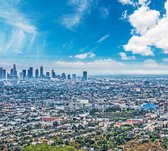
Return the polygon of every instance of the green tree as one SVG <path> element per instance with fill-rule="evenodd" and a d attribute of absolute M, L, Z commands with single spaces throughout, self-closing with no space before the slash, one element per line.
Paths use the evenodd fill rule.
<path fill-rule="evenodd" d="M 23 147 L 23 151 L 82 151 L 82 150 L 74 148 L 76 147 L 70 146 L 52 146 L 42 143 L 44 144 L 32 145 L 28 146 L 24 148 Z"/>

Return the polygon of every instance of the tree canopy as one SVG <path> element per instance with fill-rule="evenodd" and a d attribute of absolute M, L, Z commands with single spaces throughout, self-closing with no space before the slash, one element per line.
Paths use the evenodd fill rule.
<path fill-rule="evenodd" d="M 69 146 L 52 146 L 42 143 L 44 144 L 31 145 L 24 148 L 23 151 L 81 151 L 83 150 L 75 149 L 75 147 Z"/>

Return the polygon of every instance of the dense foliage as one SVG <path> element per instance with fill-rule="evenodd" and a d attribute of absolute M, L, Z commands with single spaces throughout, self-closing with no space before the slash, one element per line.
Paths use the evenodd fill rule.
<path fill-rule="evenodd" d="M 24 148 L 23 151 L 83 151 L 81 150 L 73 148 L 75 147 L 69 146 L 52 146 L 45 144 L 39 144 L 37 145 L 31 145 Z"/>

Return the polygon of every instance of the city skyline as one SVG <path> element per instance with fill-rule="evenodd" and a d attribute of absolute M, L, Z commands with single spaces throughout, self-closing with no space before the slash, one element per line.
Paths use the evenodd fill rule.
<path fill-rule="evenodd" d="M 73 74 L 63 73 L 65 72 L 61 73 L 55 72 L 55 70 L 54 69 L 50 70 L 52 71 L 44 70 L 43 66 L 38 67 L 40 68 L 35 68 L 32 66 L 26 69 L 27 68 L 24 68 L 19 71 L 17 68 L 16 64 L 13 64 L 13 67 L 9 70 L 5 69 L 4 67 L 0 67 L 0 79 L 19 79 L 23 80 L 36 79 L 49 79 L 51 78 L 63 80 L 76 80 L 78 78 L 79 80 L 79 78 L 84 81 L 88 80 L 88 75 L 87 71 L 83 71 L 82 78 L 81 75 L 76 75 L 74 72 Z"/>
<path fill-rule="evenodd" d="M 119 74 L 168 74 L 168 45 L 167 29 L 168 23 L 168 0 L 160 0 L 159 5 L 157 0 L 109 0 L 105 1 L 101 0 L 60 0 L 56 1 L 52 0 L 47 5 L 45 0 L 28 1 L 20 0 L 13 1 L 11 0 L 1 0 L 0 5 L 0 65 L 9 70 L 11 65 L 17 63 L 19 69 L 26 68 L 32 65 L 36 68 L 42 64 L 47 70 L 52 70 L 53 68 L 59 72 L 76 73 L 78 74 L 86 70 L 92 75 Z"/>

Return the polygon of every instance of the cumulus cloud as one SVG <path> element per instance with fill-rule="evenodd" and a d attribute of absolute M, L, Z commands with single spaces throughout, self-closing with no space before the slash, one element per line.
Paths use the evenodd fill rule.
<path fill-rule="evenodd" d="M 134 56 L 127 56 L 127 54 L 123 52 L 120 52 L 119 54 L 122 60 L 135 60 L 137 58 Z"/>
<path fill-rule="evenodd" d="M 142 37 L 138 36 L 133 36 L 129 41 L 127 45 L 124 45 L 125 52 L 126 51 L 130 51 L 134 54 L 139 54 L 143 56 L 153 56 L 154 54 L 151 49 L 148 45 L 148 41 L 151 39 L 146 39 Z"/>
<path fill-rule="evenodd" d="M 93 4 L 93 0 L 69 0 L 69 4 L 72 8 L 72 13 L 66 14 L 62 16 L 61 20 L 61 24 L 66 27 L 66 28 L 71 30 L 79 24 L 80 24 L 81 20 L 83 19 L 85 15 L 89 13 L 89 11 Z"/>
<path fill-rule="evenodd" d="M 130 39 L 126 45 L 124 45 L 124 49 L 127 51 L 131 51 L 134 54 L 139 54 L 145 56 L 150 56 L 154 55 L 153 51 L 152 50 L 153 47 L 162 49 L 167 55 L 168 51 L 168 27 L 168 15 L 166 14 L 163 15 L 163 17 L 160 17 L 160 13 L 158 11 L 154 10 L 151 10 L 147 5 L 145 0 L 145 5 L 143 5 L 136 10 L 135 9 L 134 13 L 129 16 L 129 21 L 130 23 L 133 27 L 134 32 L 133 35 Z M 167 12 L 168 9 L 167 7 L 168 3 L 168 0 L 167 0 L 165 4 L 165 8 Z"/>
<path fill-rule="evenodd" d="M 129 16 L 129 21 L 134 28 L 136 33 L 140 34 L 144 34 L 145 33 L 151 28 L 155 26 L 159 20 L 160 14 L 158 11 L 154 10 L 149 10 L 151 9 L 147 6 L 143 6 L 141 7 L 136 10 L 135 10 L 133 14 Z"/>
<path fill-rule="evenodd" d="M 166 15 L 168 15 L 168 1 L 166 1 L 165 6 L 166 11 Z"/>
<path fill-rule="evenodd" d="M 84 59 L 91 58 L 95 57 L 95 54 L 91 52 L 85 52 L 87 53 L 79 54 L 78 54 L 73 57 L 71 55 L 70 59 L 71 58 L 82 59 L 80 60 Z"/>

